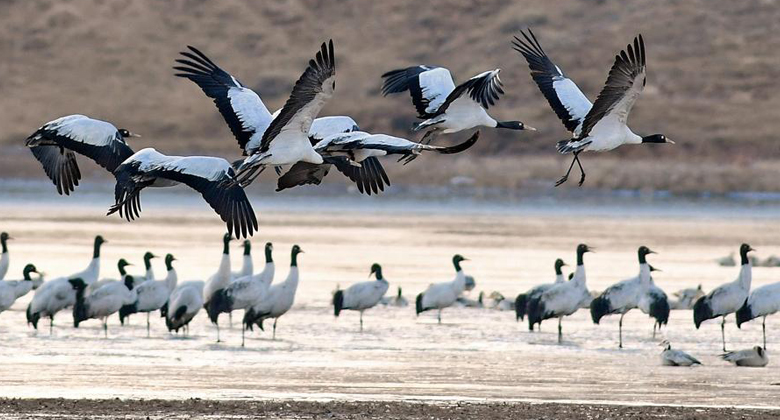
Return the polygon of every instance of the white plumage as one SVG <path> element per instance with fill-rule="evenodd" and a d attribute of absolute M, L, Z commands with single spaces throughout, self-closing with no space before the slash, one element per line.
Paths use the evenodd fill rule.
<path fill-rule="evenodd" d="M 31 290 L 36 289 L 43 283 L 42 277 L 39 275 L 38 279 L 34 279 L 29 275 L 32 273 L 39 273 L 33 264 L 28 264 L 23 271 L 23 280 L 4 280 L 0 281 L 0 313 L 8 309 L 14 304 L 16 300 L 30 292 Z"/>
<path fill-rule="evenodd" d="M 229 249 L 229 244 L 232 236 L 226 233 L 223 237 L 223 251 L 219 266 L 216 272 L 208 278 L 203 289 L 203 302 L 212 323 L 216 326 L 217 332 L 217 342 L 220 342 L 220 333 L 218 319 L 224 305 L 223 301 L 224 295 L 220 292 L 228 286 L 231 282 L 232 276 Z"/>
<path fill-rule="evenodd" d="M 413 103 L 422 122 L 414 127 L 415 131 L 431 128 L 423 138 L 423 143 L 428 143 L 440 132 L 448 134 L 481 126 L 504 128 L 516 130 L 536 130 L 518 121 L 497 121 L 485 111 L 498 100 L 503 91 L 498 69 L 483 72 L 456 86 L 448 69 L 435 66 L 420 65 L 391 71 L 381 75 L 384 80 L 382 90 L 383 95 L 409 91 Z"/>
<path fill-rule="evenodd" d="M 766 317 L 780 311 L 780 282 L 759 287 L 753 290 L 745 304 L 737 311 L 736 316 L 737 327 L 741 328 L 741 324 L 762 316 L 763 348 L 767 349 L 766 340 Z"/>
<path fill-rule="evenodd" d="M 431 284 L 424 292 L 419 294 L 416 298 L 416 315 L 428 310 L 437 310 L 437 318 L 439 325 L 441 322 L 441 314 L 442 310 L 454 304 L 458 298 L 467 288 L 467 283 L 466 276 L 460 265 L 462 261 L 468 260 L 459 254 L 454 256 L 452 261 L 456 271 L 456 275 L 454 280 L 447 282 Z M 471 286 L 473 289 L 473 282 Z"/>
<path fill-rule="evenodd" d="M 599 324 L 601 317 L 612 314 L 620 314 L 619 327 L 619 348 L 622 348 L 622 322 L 625 314 L 639 305 L 640 300 L 646 293 L 650 285 L 650 268 L 646 260 L 647 255 L 655 252 L 644 246 L 638 248 L 638 256 L 640 269 L 638 276 L 621 281 L 609 287 L 590 303 L 590 311 L 592 319 L 595 324 Z"/>
<path fill-rule="evenodd" d="M 334 314 L 337 318 L 342 310 L 355 310 L 360 312 L 360 330 L 363 331 L 363 313 L 366 309 L 370 309 L 379 303 L 387 291 L 389 284 L 383 276 L 381 265 L 374 263 L 371 268 L 371 274 L 376 275 L 376 280 L 357 283 L 352 285 L 346 289 L 337 291 L 333 296 Z"/>
<path fill-rule="evenodd" d="M 654 318 L 653 337 L 655 339 L 656 331 L 656 326 L 659 330 L 662 326 L 668 323 L 669 314 L 671 309 L 668 297 L 664 291 L 654 283 L 654 279 L 651 276 L 647 290 L 641 296 L 637 307 L 644 313 Z M 650 266 L 650 271 L 658 271 L 652 266 Z"/>
<path fill-rule="evenodd" d="M 701 365 L 701 362 L 692 356 L 680 350 L 672 349 L 669 340 L 665 340 L 661 343 L 665 348 L 661 354 L 661 361 L 663 366 L 684 366 Z"/>
<path fill-rule="evenodd" d="M 557 147 L 559 152 L 564 154 L 573 153 L 574 157 L 568 171 L 556 184 L 556 187 L 566 181 L 575 162 L 579 165 L 581 173 L 580 186 L 584 182 L 585 174 L 578 156 L 582 151 L 608 151 L 625 144 L 660 143 L 674 143 L 661 134 L 642 137 L 633 133 L 627 125 L 627 118 L 634 104 L 640 95 L 646 83 L 646 63 L 645 48 L 642 35 L 638 35 L 616 58 L 605 84 L 595 103 L 591 103 L 579 89 L 545 53 L 532 31 L 527 32 L 521 32 L 523 39 L 516 37 L 513 42 L 514 49 L 524 56 L 529 66 L 532 77 L 552 108 L 568 130 L 574 135 L 571 139 L 558 142 Z"/>
<path fill-rule="evenodd" d="M 303 252 L 298 245 L 293 245 L 291 253 L 291 262 L 289 274 L 285 280 L 281 282 L 272 284 L 263 298 L 246 310 L 243 322 L 245 329 L 253 330 L 252 324 L 256 324 L 263 331 L 263 320 L 274 317 L 273 334 L 272 338 L 275 339 L 275 334 L 278 318 L 285 314 L 292 308 L 297 290 L 299 279 L 299 271 L 297 263 L 297 258 L 299 254 Z"/>
<path fill-rule="evenodd" d="M 169 187 L 182 183 L 199 192 L 204 199 L 227 225 L 228 233 L 235 233 L 237 237 L 249 237 L 258 229 L 256 217 L 242 186 L 237 183 L 232 166 L 225 159 L 206 156 L 181 157 L 164 155 L 151 148 L 146 148 L 132 155 L 113 172 L 116 179 L 115 194 L 115 203 L 109 210 L 108 215 L 116 212 L 130 221 L 140 216 L 140 192 L 147 187 Z"/>
<path fill-rule="evenodd" d="M 702 285 L 700 284 L 695 288 L 687 288 L 671 293 L 675 298 L 674 300 L 670 300 L 670 309 L 675 310 L 692 309 L 696 301 L 705 294 L 702 289 Z"/>
<path fill-rule="evenodd" d="M 148 280 L 139 284 L 134 290 L 136 291 L 136 298 L 134 302 L 125 306 L 120 309 L 120 321 L 123 317 L 133 313 L 147 313 L 147 336 L 150 336 L 150 313 L 163 307 L 168 301 L 171 293 L 176 287 L 178 280 L 178 276 L 173 264 L 174 258 L 172 254 L 167 254 L 165 260 L 167 274 L 165 278 L 159 281 L 153 280 Z"/>
<path fill-rule="evenodd" d="M 747 243 L 740 246 L 741 266 L 739 275 L 735 281 L 724 284 L 714 289 L 708 294 L 698 299 L 694 305 L 693 310 L 694 325 L 698 329 L 704 321 L 722 316 L 721 328 L 722 334 L 723 351 L 726 352 L 725 339 L 725 319 L 726 315 L 737 312 L 743 306 L 747 300 L 749 295 L 752 279 L 752 266 L 747 253 L 753 250 Z"/>
<path fill-rule="evenodd" d="M 765 367 L 769 361 L 767 351 L 759 346 L 755 346 L 751 349 L 742 350 L 725 353 L 719 356 L 724 360 L 734 364 L 737 366 L 748 367 Z"/>
<path fill-rule="evenodd" d="M 136 291 L 133 287 L 133 280 L 130 276 L 126 276 L 124 282 L 109 282 L 87 294 L 85 292 L 87 285 L 81 278 L 70 278 L 68 281 L 76 291 L 76 297 L 73 310 L 74 327 L 78 328 L 81 322 L 90 319 L 102 319 L 104 334 L 107 338 L 107 321 L 109 316 L 119 311 L 123 306 L 131 304 L 136 300 L 137 296 Z"/>
<path fill-rule="evenodd" d="M 75 304 L 76 298 L 75 290 L 68 280 L 78 278 L 82 279 L 85 284 L 89 285 L 97 281 L 100 273 L 100 250 L 103 243 L 108 242 L 99 235 L 95 237 L 93 248 L 93 257 L 86 269 L 78 273 L 45 282 L 42 286 L 37 289 L 27 309 L 27 320 L 36 330 L 39 319 L 43 317 L 50 317 L 50 335 L 53 328 L 53 318 L 58 312 Z"/>
<path fill-rule="evenodd" d="M 529 330 L 533 330 L 533 325 L 540 324 L 544 319 L 558 318 L 558 343 L 562 342 L 562 318 L 572 314 L 582 307 L 583 301 L 592 299 L 587 288 L 584 261 L 584 254 L 592 251 L 586 244 L 579 244 L 577 248 L 577 265 L 572 280 L 555 285 L 538 296 L 530 300 L 528 304 L 528 314 Z"/>
<path fill-rule="evenodd" d="M 241 309 L 248 309 L 262 300 L 267 296 L 270 285 L 273 279 L 274 271 L 274 266 L 272 258 L 272 245 L 270 242 L 265 245 L 266 263 L 263 271 L 255 275 L 249 275 L 235 279 L 226 287 L 218 293 L 221 293 L 223 302 L 219 310 L 230 314 L 232 324 L 232 312 Z M 245 343 L 245 328 L 242 328 L 242 348 Z"/>
<path fill-rule="evenodd" d="M 251 152 L 238 169 L 238 177 L 243 185 L 249 185 L 264 167 L 269 166 L 293 165 L 298 162 L 305 162 L 313 164 L 323 164 L 323 158 L 313 148 L 308 134 L 313 121 L 333 94 L 335 89 L 335 59 L 332 39 L 329 43 L 323 43 L 320 50 L 296 83 L 289 98 L 277 117 L 273 119 L 263 134 L 259 149 Z"/>
<path fill-rule="evenodd" d="M 554 263 L 555 275 L 555 281 L 552 283 L 544 284 L 536 286 L 528 290 L 527 292 L 519 294 L 516 298 L 514 303 L 514 307 L 516 315 L 516 320 L 524 320 L 530 300 L 537 297 L 547 290 L 553 287 L 554 285 L 564 283 L 566 280 L 562 271 L 562 267 L 567 265 L 562 259 L 558 258 Z"/>
<path fill-rule="evenodd" d="M 122 162 L 133 154 L 133 150 L 127 145 L 125 138 L 136 135 L 124 129 L 119 129 L 107 122 L 90 118 L 82 115 L 69 115 L 47 123 L 27 138 L 26 143 L 37 160 L 41 163 L 46 174 L 56 186 L 58 193 L 67 195 L 75 189 L 79 182 L 81 174 L 76 161 L 75 152 L 91 159 L 107 170 L 112 173 Z"/>
<path fill-rule="evenodd" d="M 177 286 L 171 294 L 168 303 L 168 308 L 166 316 L 166 325 L 169 331 L 174 331 L 178 333 L 181 328 L 187 331 L 190 322 L 200 310 L 203 306 L 203 295 L 205 283 L 202 281 L 188 281 Z"/>
<path fill-rule="evenodd" d="M 8 240 L 12 239 L 7 232 L 2 232 L 0 235 L 0 247 L 2 251 L 0 255 L 0 280 L 4 279 L 6 275 L 10 265 L 10 256 L 8 251 L 7 242 Z"/>

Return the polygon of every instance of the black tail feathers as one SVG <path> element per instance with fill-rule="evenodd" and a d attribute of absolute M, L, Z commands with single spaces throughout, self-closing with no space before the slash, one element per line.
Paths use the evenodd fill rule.
<path fill-rule="evenodd" d="M 344 298 L 342 290 L 337 290 L 339 291 L 336 291 L 333 297 L 334 313 L 335 317 L 338 317 L 343 308 L 343 298 Z"/>
<path fill-rule="evenodd" d="M 519 320 L 523 320 L 526 314 L 528 297 L 527 294 L 519 294 L 516 299 L 515 302 L 516 321 Z"/>

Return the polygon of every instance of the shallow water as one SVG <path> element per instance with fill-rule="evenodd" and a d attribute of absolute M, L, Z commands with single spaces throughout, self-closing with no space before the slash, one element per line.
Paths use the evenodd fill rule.
<path fill-rule="evenodd" d="M 366 279 L 372 262 L 382 263 L 393 294 L 399 284 L 410 301 L 431 282 L 450 280 L 454 274 L 450 260 L 456 251 L 472 259 L 463 266 L 478 282 L 470 297 L 495 290 L 512 297 L 534 285 L 553 281 L 553 262 L 558 256 L 573 265 L 575 244 L 584 241 L 598 250 L 585 258 L 590 289 L 598 290 L 637 273 L 635 248 L 644 243 L 659 252 L 650 262 L 663 271 L 654 275 L 656 284 L 670 292 L 702 283 L 705 290 L 735 278 L 739 267 L 720 267 L 712 261 L 749 241 L 763 257 L 780 253 L 780 208 L 764 206 L 758 209 L 735 204 L 703 206 L 660 204 L 591 203 L 582 209 L 570 201 L 543 201 L 513 205 L 474 201 L 420 202 L 387 198 L 377 201 L 337 197 L 271 199 L 266 195 L 257 197 L 261 228 L 255 239 L 255 267 L 262 268 L 261 243 L 274 241 L 278 281 L 286 277 L 290 246 L 297 242 L 307 252 L 299 258 L 302 277 L 294 309 L 280 319 L 276 342 L 268 332 L 249 334 L 246 348 L 240 348 L 239 312 L 232 329 L 222 328 L 223 343 L 215 344 L 216 331 L 200 313 L 186 338 L 169 335 L 157 314 L 152 317 L 152 338 L 146 338 L 144 315 L 133 316 L 130 326 L 120 327 L 116 316 L 110 320 L 108 340 L 103 338 L 99 321 L 92 320 L 73 330 L 69 312 L 57 315 L 53 336 L 49 336 L 46 320 L 38 333 L 25 325 L 23 311 L 32 295 L 19 300 L 11 311 L 0 313 L 0 397 L 35 397 L 282 398 L 547 400 L 631 403 L 780 406 L 774 398 L 780 390 L 780 371 L 774 359 L 766 369 L 735 368 L 720 361 L 720 323 L 711 320 L 695 331 L 691 311 L 673 311 L 669 325 L 656 340 L 651 339 L 652 321 L 636 310 L 624 317 L 624 350 L 617 350 L 617 316 L 594 326 L 585 310 L 563 320 L 565 343 L 557 345 L 555 321 L 544 322 L 542 333 L 532 333 L 509 312 L 457 307 L 444 310 L 443 325 L 436 325 L 434 313 L 415 318 L 413 308 L 379 307 L 365 312 L 365 333 L 358 332 L 358 314 L 348 312 L 334 320 L 329 303 L 332 289 Z M 18 238 L 11 243 L 12 267 L 8 278 L 18 278 L 25 263 L 33 262 L 51 278 L 81 270 L 89 261 L 92 237 L 99 232 L 110 241 L 103 249 L 103 276 L 116 277 L 115 261 L 123 256 L 140 266 L 143 252 L 174 253 L 180 280 L 204 279 L 213 273 L 220 259 L 222 224 L 195 196 L 148 194 L 142 219 L 132 224 L 103 216 L 109 198 L 77 193 L 69 198 L 8 191 L 0 197 L 0 228 Z M 693 368 L 661 367 L 658 359 L 662 337 L 699 358 L 705 366 Z M 753 321 L 738 330 L 730 317 L 726 329 L 729 349 L 743 349 L 761 343 L 761 321 Z M 780 268 L 755 268 L 754 286 L 780 281 Z M 780 317 L 768 318 L 770 359 L 780 336 Z M 235 243 L 233 262 L 240 264 L 239 243 Z M 155 261 L 158 277 L 164 274 L 162 261 Z"/>

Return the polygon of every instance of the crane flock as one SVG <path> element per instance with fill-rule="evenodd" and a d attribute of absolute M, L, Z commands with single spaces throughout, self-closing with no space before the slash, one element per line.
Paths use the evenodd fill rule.
<path fill-rule="evenodd" d="M 298 259 L 304 251 L 297 244 L 291 248 L 289 272 L 284 280 L 274 282 L 275 268 L 272 242 L 264 245 L 265 266 L 255 273 L 249 240 L 244 240 L 241 270 L 231 271 L 230 246 L 233 237 L 226 233 L 222 239 L 222 253 L 216 272 L 205 281 L 193 280 L 179 283 L 172 253 L 165 256 L 166 275 L 159 279 L 155 277 L 150 261 L 156 256 L 149 251 L 144 254 L 146 271 L 140 275 L 129 274 L 126 269 L 130 264 L 123 258 L 116 263 L 120 279 L 101 278 L 101 247 L 107 242 L 101 235 L 95 236 L 92 257 L 86 269 L 80 272 L 44 281 L 44 275 L 32 263 L 25 266 L 22 280 L 0 280 L 0 313 L 11 307 L 15 301 L 30 292 L 35 291 L 26 311 L 27 320 L 37 331 L 39 318 L 48 317 L 50 335 L 53 331 L 55 315 L 70 308 L 75 328 L 89 319 L 101 319 L 104 336 L 108 338 L 108 319 L 116 313 L 123 326 L 133 313 L 146 313 L 146 331 L 149 338 L 152 312 L 159 311 L 170 333 L 187 333 L 189 324 L 203 308 L 216 330 L 216 340 L 220 343 L 219 314 L 243 310 L 241 347 L 245 346 L 245 331 L 264 330 L 264 320 L 274 319 L 272 339 L 276 338 L 277 323 L 282 316 L 293 309 L 300 278 Z M 563 341 L 562 319 L 586 307 L 596 325 L 605 315 L 620 314 L 618 347 L 623 348 L 622 317 L 632 309 L 638 308 L 654 320 L 653 339 L 657 327 L 668 323 L 671 305 L 666 293 L 653 283 L 652 272 L 661 271 L 648 264 L 647 257 L 656 253 L 645 246 L 638 247 L 639 275 L 619 282 L 596 294 L 588 290 L 585 276 L 584 255 L 595 250 L 584 243 L 576 247 L 576 268 L 567 281 L 563 276 L 564 259 L 554 261 L 555 282 L 537 286 L 511 300 L 496 291 L 489 296 L 493 304 L 463 298 L 463 292 L 475 288 L 476 282 L 461 266 L 469 260 L 458 253 L 452 259 L 456 277 L 450 281 L 431 284 L 415 298 L 415 315 L 436 310 L 438 324 L 442 324 L 442 310 L 456 306 L 472 306 L 514 311 L 516 320 L 526 318 L 531 332 L 546 319 L 558 318 L 558 343 Z M 752 266 L 747 254 L 754 249 L 743 243 L 739 249 L 743 263 L 736 281 L 725 284 L 698 298 L 692 308 L 694 325 L 698 328 L 706 319 L 722 318 L 723 350 L 722 358 L 739 366 L 765 366 L 768 362 L 766 338 L 766 317 L 780 311 L 780 282 L 749 290 Z M 332 294 L 331 303 L 336 319 L 346 310 L 359 311 L 360 333 L 364 328 L 364 312 L 378 305 L 404 307 L 408 305 L 399 286 L 393 297 L 386 297 L 390 285 L 379 263 L 370 266 L 371 280 L 355 283 Z M 755 318 L 762 318 L 763 346 L 727 353 L 725 343 L 725 317 L 734 312 L 738 327 Z M 663 340 L 662 365 L 685 366 L 700 364 L 695 358 L 677 349 L 672 350 L 670 342 Z"/>
<path fill-rule="evenodd" d="M 245 240 L 242 269 L 231 271 L 230 244 L 233 238 L 248 238 L 258 231 L 258 218 L 245 191 L 266 168 L 273 168 L 278 176 L 276 192 L 303 185 L 319 185 L 333 167 L 350 180 L 363 195 L 378 195 L 392 184 L 379 158 L 392 155 L 406 166 L 424 152 L 446 155 L 467 152 L 479 139 L 479 130 L 464 136 L 465 140 L 449 145 L 432 144 L 438 137 L 486 127 L 525 132 L 537 130 L 521 121 L 499 121 L 487 114 L 505 92 L 499 69 L 486 70 L 456 85 L 448 68 L 431 65 L 415 65 L 382 73 L 381 95 L 388 96 L 408 92 L 420 121 L 411 132 L 425 132 L 419 141 L 393 135 L 364 131 L 351 116 L 320 116 L 322 109 L 336 96 L 336 50 L 332 39 L 323 43 L 297 79 L 283 107 L 272 114 L 259 95 L 192 45 L 175 58 L 175 76 L 192 81 L 211 99 L 238 143 L 241 159 L 231 161 L 217 156 L 171 156 L 150 147 L 135 151 L 127 141 L 139 135 L 105 121 L 74 113 L 45 123 L 26 139 L 25 143 L 61 195 L 73 194 L 82 177 L 76 155 L 88 158 L 112 174 L 115 180 L 114 203 L 106 212 L 133 221 L 141 216 L 141 192 L 148 187 L 163 188 L 183 184 L 198 192 L 226 225 L 221 257 L 215 272 L 205 280 L 179 282 L 172 254 L 165 255 L 166 276 L 158 279 L 153 272 L 151 251 L 144 254 L 144 275 L 129 274 L 125 259 L 118 260 L 119 279 L 101 278 L 101 248 L 107 241 L 101 236 L 95 237 L 92 257 L 84 271 L 46 280 L 33 263 L 25 266 L 22 279 L 0 281 L 0 311 L 8 309 L 17 299 L 35 290 L 26 312 L 27 322 L 37 329 L 40 318 L 48 318 L 51 334 L 56 314 L 70 308 L 75 328 L 89 319 L 100 319 L 107 339 L 109 317 L 117 313 L 122 325 L 134 313 L 146 313 L 147 336 L 151 335 L 151 312 L 159 311 L 169 332 L 187 334 L 189 324 L 203 307 L 221 342 L 219 315 L 243 309 L 241 346 L 245 346 L 245 333 L 273 318 L 273 340 L 279 319 L 293 309 L 300 279 L 299 260 L 304 252 L 299 245 L 292 246 L 286 279 L 276 282 L 272 243 L 264 244 L 265 266 L 259 273 L 254 270 L 250 242 Z M 563 341 L 562 319 L 586 308 L 597 325 L 605 315 L 620 315 L 618 348 L 623 348 L 623 316 L 636 307 L 653 319 L 653 333 L 668 323 L 671 309 L 692 309 L 695 328 L 710 319 L 721 318 L 723 359 L 740 366 L 765 366 L 768 362 L 766 350 L 766 317 L 780 311 L 780 282 L 751 290 L 752 267 L 747 243 L 740 247 L 741 266 L 737 279 L 704 295 L 700 287 L 679 291 L 676 303 L 652 281 L 655 269 L 646 259 L 655 252 L 643 245 L 637 249 L 639 273 L 595 295 L 588 290 L 583 256 L 594 249 L 583 243 L 576 247 L 576 268 L 567 282 L 563 274 L 564 259 L 556 259 L 554 282 L 538 285 L 510 300 L 498 292 L 490 295 L 494 308 L 514 310 L 516 320 L 527 320 L 530 332 L 547 319 L 558 319 L 558 343 Z M 574 155 L 568 170 L 554 185 L 566 182 L 576 162 L 580 171 L 580 187 L 586 178 L 579 154 L 586 151 L 605 152 L 626 144 L 674 144 L 664 134 L 636 135 L 627 125 L 628 115 L 647 83 L 647 60 L 645 42 L 641 33 L 617 54 L 604 86 L 593 103 L 545 52 L 535 34 L 528 28 L 512 39 L 512 47 L 524 59 L 536 85 L 572 137 L 556 142 L 559 153 Z M 393 298 L 384 297 L 390 286 L 379 263 L 372 264 L 369 273 L 376 279 L 357 283 L 334 293 L 331 301 L 335 317 L 348 310 L 359 312 L 360 332 L 364 329 L 363 313 L 381 303 L 405 308 L 408 304 L 399 286 Z M 483 306 L 483 298 L 470 302 L 461 295 L 477 285 L 461 266 L 468 260 L 459 254 L 452 257 L 455 279 L 431 284 L 414 299 L 415 316 L 433 310 L 440 325 L 443 310 L 456 305 Z M 734 313 L 738 325 L 762 317 L 763 346 L 726 353 L 725 318 Z M 702 363 L 664 340 L 661 362 L 670 366 L 688 366 Z M 8 233 L 0 233 L 0 280 L 4 278 L 9 268 Z"/>
<path fill-rule="evenodd" d="M 226 224 L 227 232 L 237 238 L 247 238 L 259 230 L 257 217 L 245 190 L 266 168 L 273 167 L 278 176 L 277 192 L 302 185 L 319 185 L 332 168 L 349 178 L 361 193 L 369 195 L 382 193 L 391 182 L 379 158 L 393 154 L 406 165 L 425 151 L 446 155 L 465 152 L 479 140 L 479 130 L 470 134 L 465 141 L 449 146 L 430 144 L 441 134 L 451 134 L 483 127 L 522 131 L 536 131 L 522 121 L 497 121 L 486 112 L 500 99 L 505 87 L 499 76 L 500 69 L 487 70 L 456 85 L 449 70 L 442 66 L 416 65 L 383 73 L 381 93 L 387 95 L 409 92 L 420 122 L 411 131 L 425 131 L 419 142 L 394 135 L 363 131 L 350 116 L 320 116 L 323 107 L 334 98 L 336 91 L 336 54 L 333 40 L 323 42 L 298 79 L 283 107 L 272 114 L 259 95 L 217 64 L 197 47 L 189 46 L 175 60 L 175 76 L 192 81 L 212 100 L 236 139 L 242 155 L 240 159 L 231 161 L 216 156 L 171 156 L 148 147 L 135 152 L 127 140 L 138 135 L 105 121 L 77 114 L 65 116 L 46 123 L 28 137 L 25 143 L 62 196 L 72 194 L 82 178 L 76 155 L 91 159 L 115 177 L 114 203 L 107 211 L 131 221 L 141 217 L 141 191 L 148 187 L 163 188 L 183 184 L 198 192 Z M 585 181 L 585 173 L 578 155 L 585 151 L 608 151 L 624 144 L 674 143 L 662 134 L 639 136 L 626 126 L 628 115 L 646 84 L 647 64 L 644 39 L 640 34 L 617 55 L 606 82 L 596 101 L 592 104 L 573 82 L 546 55 L 534 33 L 528 29 L 512 40 L 513 47 L 527 62 L 532 78 L 572 137 L 557 143 L 558 152 L 574 156 L 568 171 L 555 185 L 565 182 L 576 162 L 581 172 L 580 186 Z"/>

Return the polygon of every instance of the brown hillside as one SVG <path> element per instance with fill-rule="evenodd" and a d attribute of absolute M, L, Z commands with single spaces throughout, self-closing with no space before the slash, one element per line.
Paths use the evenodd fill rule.
<path fill-rule="evenodd" d="M 624 148 L 619 154 L 632 158 L 659 156 L 672 160 L 749 162 L 780 156 L 777 138 L 780 127 L 780 2 L 772 0 L 557 1 L 455 0 L 320 1 L 308 0 L 263 1 L 15 1 L 1 2 L 0 77 L 0 145 L 17 145 L 41 123 L 65 114 L 80 113 L 108 120 L 143 134 L 136 147 L 152 145 L 162 151 L 183 153 L 210 152 L 232 157 L 238 155 L 233 138 L 212 103 L 191 82 L 173 77 L 172 65 L 179 51 L 189 44 L 197 46 L 244 83 L 255 88 L 272 111 L 282 105 L 292 85 L 322 41 L 334 38 L 338 70 L 337 93 L 324 114 L 350 114 L 367 130 L 406 135 L 415 117 L 408 97 L 383 98 L 378 92 L 383 71 L 419 63 L 445 65 L 458 81 L 489 68 L 501 67 L 506 93 L 491 113 L 502 119 L 519 119 L 541 130 L 530 134 L 488 131 L 472 153 L 493 154 L 500 152 L 554 155 L 554 142 L 568 136 L 531 80 L 524 62 L 510 47 L 511 36 L 530 24 L 548 53 L 591 98 L 595 98 L 616 53 L 641 31 L 647 43 L 649 68 L 648 87 L 632 113 L 631 125 L 639 133 L 663 132 L 678 142 L 672 147 Z"/>

